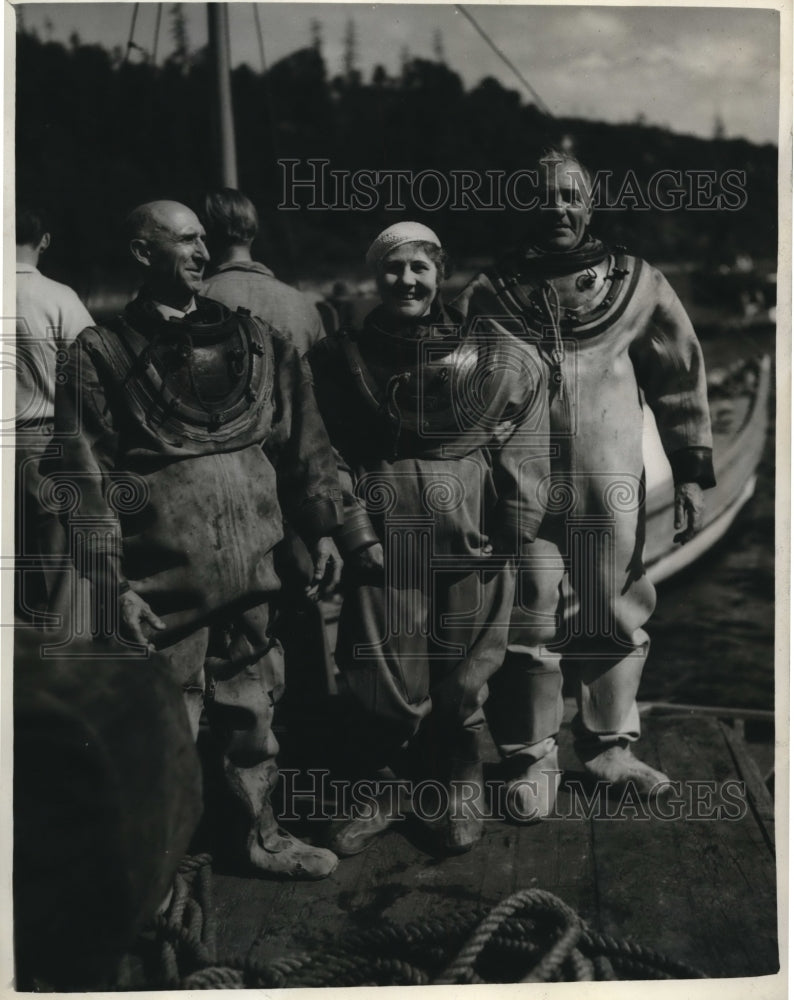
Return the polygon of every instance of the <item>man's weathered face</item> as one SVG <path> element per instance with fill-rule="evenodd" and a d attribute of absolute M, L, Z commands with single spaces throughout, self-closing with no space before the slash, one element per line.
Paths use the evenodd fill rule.
<path fill-rule="evenodd" d="M 203 227 L 194 213 L 185 207 L 175 205 L 159 213 L 157 229 L 145 240 L 148 251 L 148 261 L 152 282 L 163 288 L 170 288 L 176 293 L 182 292 L 192 295 L 200 289 L 206 264 L 210 259 L 205 243 L 205 233 Z"/>
<path fill-rule="evenodd" d="M 541 163 L 539 172 L 540 188 L 540 207 L 536 215 L 536 242 L 543 249 L 556 252 L 574 249 L 582 242 L 592 215 L 592 207 L 587 176 L 576 161 L 545 161 Z"/>

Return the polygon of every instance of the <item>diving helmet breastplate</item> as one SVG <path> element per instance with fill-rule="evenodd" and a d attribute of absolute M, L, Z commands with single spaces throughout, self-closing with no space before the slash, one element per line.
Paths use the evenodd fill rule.
<path fill-rule="evenodd" d="M 358 381 L 360 390 L 372 408 L 383 414 L 403 432 L 409 432 L 426 440 L 431 445 L 452 440 L 477 428 L 483 412 L 490 408 L 497 369 L 485 344 L 473 337 L 455 338 L 415 340 L 415 350 L 401 351 L 398 358 L 381 349 L 378 343 L 360 343 L 347 338 L 344 347 L 350 369 Z"/>
<path fill-rule="evenodd" d="M 163 322 L 147 340 L 124 320 L 118 330 L 122 342 L 127 350 L 127 362 L 122 387 L 133 406 L 144 412 L 146 423 L 167 441 L 172 434 L 195 441 L 225 440 L 243 432 L 258 420 L 264 407 L 272 400 L 274 373 L 272 344 L 261 326 L 249 316 L 224 312 L 219 322 Z M 129 353 L 135 357 L 130 364 Z"/>
<path fill-rule="evenodd" d="M 220 332 L 211 326 L 207 331 L 195 326 L 183 331 L 175 331 L 174 341 L 158 341 L 151 349 L 151 361 L 164 385 L 190 410 L 211 413 L 227 411 L 234 403 L 241 389 L 248 381 L 253 360 L 245 335 L 239 327 L 232 332 Z"/>

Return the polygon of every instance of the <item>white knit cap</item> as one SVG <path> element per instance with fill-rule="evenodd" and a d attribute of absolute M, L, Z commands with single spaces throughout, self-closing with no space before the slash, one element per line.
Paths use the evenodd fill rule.
<path fill-rule="evenodd" d="M 386 255 L 399 246 L 414 242 L 427 242 L 441 248 L 441 244 L 438 237 L 432 230 L 420 223 L 407 221 L 394 224 L 380 233 L 371 244 L 366 254 L 366 262 L 371 266 L 378 264 Z"/>

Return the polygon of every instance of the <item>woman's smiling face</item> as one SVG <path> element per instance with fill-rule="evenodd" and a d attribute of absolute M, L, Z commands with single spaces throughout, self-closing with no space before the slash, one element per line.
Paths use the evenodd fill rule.
<path fill-rule="evenodd" d="M 417 243 L 408 243 L 394 249 L 378 265 L 376 283 L 384 306 L 395 318 L 416 319 L 427 314 L 437 293 L 439 276 L 437 266 Z"/>

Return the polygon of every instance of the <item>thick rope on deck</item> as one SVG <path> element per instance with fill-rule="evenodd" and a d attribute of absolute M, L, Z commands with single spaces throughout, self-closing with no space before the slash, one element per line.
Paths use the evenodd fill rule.
<path fill-rule="evenodd" d="M 211 859 L 207 854 L 185 859 L 178 871 L 170 904 L 149 930 L 158 960 L 146 970 L 146 983 L 118 982 L 118 989 L 224 989 L 347 986 L 540 982 L 639 979 L 705 978 L 705 973 L 626 939 L 616 939 L 593 931 L 567 904 L 549 892 L 537 889 L 521 890 L 489 910 L 482 907 L 400 926 L 386 923 L 371 929 L 346 935 L 343 944 L 318 945 L 315 949 L 263 962 L 218 958 L 211 881 Z"/>

